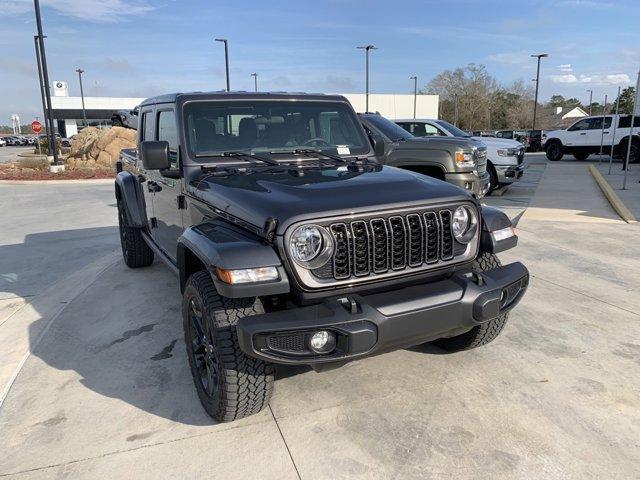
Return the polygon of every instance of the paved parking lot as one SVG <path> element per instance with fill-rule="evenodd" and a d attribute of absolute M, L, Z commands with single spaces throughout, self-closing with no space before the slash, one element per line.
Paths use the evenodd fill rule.
<path fill-rule="evenodd" d="M 18 158 L 18 154 L 29 151 L 33 151 L 34 147 L 32 146 L 25 147 L 21 146 L 5 146 L 0 148 L 0 163 L 4 163 L 14 161 Z"/>
<path fill-rule="evenodd" d="M 120 259 L 112 183 L 94 182 L 0 185 L 0 229 L 0 429 L 0 478 L 61 478 L 380 479 L 478 478 L 505 479 L 632 479 L 640 476 L 640 295 L 640 263 L 639 226 L 621 222 L 599 192 L 584 163 L 570 161 L 547 164 L 544 155 L 527 155 L 528 168 L 522 181 L 500 197 L 490 197 L 485 202 L 500 207 L 519 223 L 520 246 L 502 257 L 503 263 L 521 259 L 532 272 L 531 288 L 496 342 L 477 350 L 451 355 L 429 345 L 358 361 L 343 368 L 319 374 L 306 369 L 279 368 L 271 407 L 258 415 L 232 424 L 214 425 L 199 406 L 188 370 L 179 316 L 180 297 L 175 278 L 158 262 L 148 269 L 128 270 Z"/>

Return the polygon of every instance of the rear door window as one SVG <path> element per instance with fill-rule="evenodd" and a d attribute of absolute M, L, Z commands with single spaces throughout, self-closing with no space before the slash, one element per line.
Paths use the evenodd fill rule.
<path fill-rule="evenodd" d="M 152 111 L 147 111 L 142 114 L 143 137 L 143 141 L 151 141 L 155 140 L 155 136 Z"/>

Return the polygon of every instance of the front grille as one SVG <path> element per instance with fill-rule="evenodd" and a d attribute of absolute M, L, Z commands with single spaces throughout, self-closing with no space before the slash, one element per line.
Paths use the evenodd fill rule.
<path fill-rule="evenodd" d="M 312 271 L 315 277 L 326 280 L 347 280 L 353 278 L 366 277 L 438 265 L 450 261 L 466 252 L 468 248 L 454 240 L 451 228 L 453 207 L 432 211 L 420 211 L 341 222 L 331 223 L 326 226 L 334 239 L 335 247 L 333 258 L 330 262 L 331 268 L 322 267 Z"/>
<path fill-rule="evenodd" d="M 477 148 L 474 154 L 476 162 L 477 170 L 479 175 L 483 175 L 486 171 L 487 165 L 487 153 L 486 148 Z"/>

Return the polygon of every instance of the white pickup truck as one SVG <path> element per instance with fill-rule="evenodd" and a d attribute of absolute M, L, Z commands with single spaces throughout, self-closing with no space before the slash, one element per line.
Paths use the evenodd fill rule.
<path fill-rule="evenodd" d="M 525 149 L 524 145 L 517 141 L 508 139 L 491 137 L 472 136 L 468 133 L 443 120 L 429 119 L 397 119 L 393 121 L 416 137 L 441 136 L 472 138 L 485 144 L 487 148 L 487 170 L 490 175 L 490 186 L 487 194 L 501 186 L 510 184 L 521 178 L 524 170 L 523 162 Z"/>
<path fill-rule="evenodd" d="M 633 133 L 631 135 L 631 115 L 606 115 L 604 116 L 594 116 L 581 118 L 566 129 L 547 132 L 546 140 L 543 147 L 549 160 L 554 161 L 561 160 L 565 154 L 571 154 L 578 160 L 585 160 L 592 154 L 600 152 L 601 142 L 603 153 L 609 154 L 613 143 L 613 154 L 618 157 L 626 158 L 627 149 L 629 138 L 632 138 L 630 162 L 635 163 L 640 160 L 640 123 L 640 117 L 635 117 Z M 604 131 L 603 127 L 603 117 L 604 119 Z"/>

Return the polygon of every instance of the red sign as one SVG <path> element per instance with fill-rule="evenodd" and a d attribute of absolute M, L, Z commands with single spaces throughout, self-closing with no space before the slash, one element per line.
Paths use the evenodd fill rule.
<path fill-rule="evenodd" d="M 40 133 L 42 129 L 42 124 L 36 120 L 31 123 L 31 126 L 34 133 Z"/>

